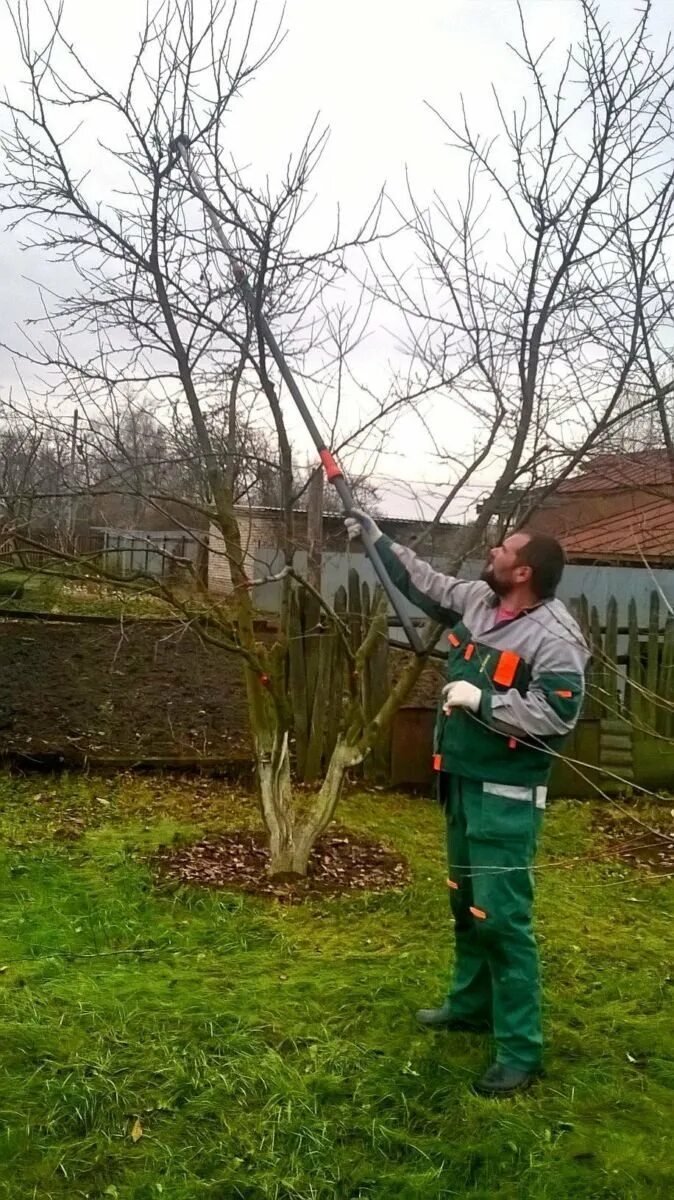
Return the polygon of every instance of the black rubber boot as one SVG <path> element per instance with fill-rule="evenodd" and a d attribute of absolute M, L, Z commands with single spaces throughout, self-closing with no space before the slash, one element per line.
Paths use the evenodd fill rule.
<path fill-rule="evenodd" d="M 526 1090 L 541 1076 L 541 1071 L 527 1071 L 495 1062 L 473 1086 L 473 1090 L 480 1096 L 496 1099 L 509 1097 Z"/>
<path fill-rule="evenodd" d="M 416 1020 L 425 1028 L 451 1031 L 480 1033 L 489 1031 L 491 1025 L 486 1021 L 479 1021 L 471 1022 L 463 1018 L 453 1016 L 450 1011 L 449 1006 L 447 1002 L 438 1008 L 417 1010 Z"/>

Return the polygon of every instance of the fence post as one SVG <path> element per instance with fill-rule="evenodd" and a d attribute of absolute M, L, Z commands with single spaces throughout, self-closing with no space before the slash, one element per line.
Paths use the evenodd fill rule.
<path fill-rule="evenodd" d="M 353 653 L 357 651 L 362 641 L 363 635 L 361 606 L 362 602 L 360 576 L 355 568 L 350 568 L 348 574 L 348 606 L 347 621 L 350 631 L 350 640 Z"/>
<path fill-rule="evenodd" d="M 290 597 L 288 654 L 289 652 L 289 679 L 294 721 L 296 768 L 299 776 L 304 778 L 309 728 L 307 681 L 306 676 L 305 646 L 299 601 L 296 590 L 294 588 Z"/>
<path fill-rule="evenodd" d="M 636 599 L 631 597 L 628 608 L 628 664 L 626 694 L 626 707 L 628 714 L 635 723 L 640 724 L 642 720 L 643 708 L 643 699 L 642 686 L 643 680 Z"/>
<path fill-rule="evenodd" d="M 594 718 L 600 717 L 603 711 L 604 691 L 604 681 L 601 658 L 603 653 L 601 629 L 597 610 L 594 606 L 588 611 L 587 599 L 582 595 L 581 600 L 581 612 L 587 621 L 584 632 L 590 647 L 592 657 L 587 671 L 586 680 L 587 693 L 585 707 L 585 716 Z"/>
<path fill-rule="evenodd" d="M 647 649 L 646 685 L 648 692 L 645 708 L 646 723 L 651 731 L 655 732 L 656 726 L 658 705 L 657 700 L 657 689 L 659 665 L 660 598 L 657 591 L 652 591 L 650 599 L 649 625 Z"/>
<path fill-rule="evenodd" d="M 330 689 L 325 748 L 325 756 L 328 760 L 334 749 L 342 723 L 345 692 L 347 683 L 346 678 L 347 662 L 341 640 L 335 635 L 335 641 Z M 347 596 L 345 588 L 340 586 L 334 596 L 333 607 L 336 615 L 344 620 L 347 607 Z"/>
<path fill-rule="evenodd" d="M 376 587 L 369 608 L 370 622 L 377 623 L 379 635 L 372 653 L 366 665 L 364 685 L 364 713 L 366 721 L 372 719 L 383 705 L 390 691 L 390 650 L 388 638 L 387 605 L 385 596 L 381 587 Z M 391 759 L 391 726 L 379 736 L 365 762 L 365 777 L 377 783 L 385 783 L 390 779 Z M 365 604 L 365 584 L 363 590 Z"/>
<path fill-rule="evenodd" d="M 618 684 L 619 669 L 617 660 L 618 656 L 618 606 L 616 596 L 609 596 L 607 607 L 606 626 L 604 640 L 604 652 L 605 664 L 612 711 L 616 712 L 620 710 L 620 698 Z"/>
<path fill-rule="evenodd" d="M 337 635 L 332 627 L 322 628 L 318 638 L 318 660 L 316 682 L 311 711 L 309 735 L 306 757 L 304 777 L 306 782 L 313 782 L 320 773 L 323 758 L 331 696 L 331 678 Z M 308 705 L 312 702 L 308 697 Z"/>
<path fill-rule="evenodd" d="M 674 617 L 668 614 L 665 626 L 658 689 L 659 704 L 656 725 L 658 732 L 667 737 L 671 738 L 674 734 Z"/>

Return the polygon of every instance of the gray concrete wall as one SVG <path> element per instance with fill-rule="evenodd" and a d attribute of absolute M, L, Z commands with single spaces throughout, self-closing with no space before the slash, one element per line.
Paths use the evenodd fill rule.
<path fill-rule="evenodd" d="M 649 570 L 645 568 L 580 565 L 570 565 L 566 568 L 558 596 L 567 604 L 582 594 L 586 595 L 591 606 L 595 605 L 603 619 L 610 595 L 614 595 L 618 602 L 618 617 L 620 625 L 626 623 L 629 600 L 636 597 L 639 620 L 641 624 L 647 624 L 651 592 L 659 587 L 674 611 L 674 569 Z M 323 571 L 323 593 L 330 600 L 339 586 L 346 584 L 349 567 L 354 566 L 362 579 L 373 585 L 377 581 L 371 563 L 360 554 L 333 554 L 325 556 Z M 256 550 L 251 558 L 255 579 L 280 570 L 282 562 L 279 552 L 268 550 Z M 256 588 L 255 595 L 258 607 L 277 612 L 281 585 L 273 583 Z M 467 562 L 460 573 L 465 578 L 478 578 L 482 567 L 482 562 Z M 306 571 L 307 559 L 306 553 L 298 552 L 296 556 L 296 567 L 299 572 Z M 405 610 L 413 615 L 420 615 L 417 608 L 401 598 Z M 448 566 L 442 559 L 436 559 L 433 564 L 441 571 Z M 662 620 L 667 613 L 664 601 L 661 606 Z"/>

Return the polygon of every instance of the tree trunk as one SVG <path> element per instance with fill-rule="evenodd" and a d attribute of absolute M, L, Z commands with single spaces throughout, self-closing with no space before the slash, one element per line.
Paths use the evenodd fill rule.
<path fill-rule="evenodd" d="M 290 774 L 287 733 L 280 743 L 269 747 L 258 747 L 259 780 L 264 820 L 269 833 L 270 859 L 269 871 L 272 878 L 285 879 L 305 876 L 313 846 L 332 820 L 347 770 L 361 761 L 362 755 L 358 748 L 342 739 L 338 741 L 330 761 L 324 782 L 310 811 L 299 818 L 294 803 Z"/>
<path fill-rule="evenodd" d="M 307 848 L 304 843 L 298 845 L 294 835 L 294 831 L 290 831 L 290 836 L 286 838 L 272 834 L 269 841 L 270 857 L 269 873 L 273 879 L 283 881 L 306 876 L 311 847 Z"/>
<path fill-rule="evenodd" d="M 339 738 L 331 757 L 325 779 L 317 795 L 312 809 L 303 822 L 299 823 L 294 838 L 296 862 L 305 864 L 302 873 L 306 873 L 306 868 L 313 846 L 332 821 L 341 793 L 347 770 L 362 761 L 362 752 L 344 738 Z"/>
<path fill-rule="evenodd" d="M 323 471 L 319 468 L 313 474 L 310 481 L 307 498 L 307 525 L 308 559 L 307 577 L 310 584 L 320 593 L 322 585 L 323 518 L 324 488 L 324 478 Z"/>

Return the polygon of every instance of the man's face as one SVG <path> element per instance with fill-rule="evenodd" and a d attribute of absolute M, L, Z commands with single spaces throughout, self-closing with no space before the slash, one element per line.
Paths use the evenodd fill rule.
<path fill-rule="evenodd" d="M 518 561 L 521 551 L 530 539 L 526 533 L 515 533 L 506 538 L 501 544 L 490 551 L 487 563 L 482 573 L 482 579 L 487 582 L 495 593 L 500 597 L 506 596 L 517 587 L 527 583 L 531 577 L 531 567 Z"/>

